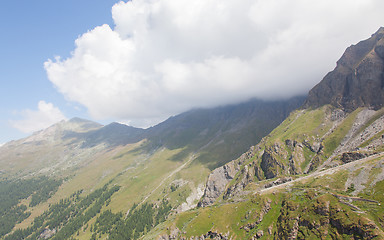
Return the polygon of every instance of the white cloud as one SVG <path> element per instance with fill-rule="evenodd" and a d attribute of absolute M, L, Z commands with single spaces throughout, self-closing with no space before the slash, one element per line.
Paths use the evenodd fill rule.
<path fill-rule="evenodd" d="M 18 120 L 10 120 L 11 126 L 17 129 L 22 132 L 27 133 L 31 133 L 48 127 L 62 120 L 67 119 L 60 110 L 51 103 L 48 103 L 44 101 L 39 101 L 38 106 L 38 110 L 36 111 L 28 109 L 20 111 L 22 112 L 17 113 L 23 118 Z"/>
<path fill-rule="evenodd" d="M 100 26 L 80 36 L 76 41 L 76 47 L 70 58 L 64 59 L 49 60 L 44 64 L 49 79 L 68 100 L 77 102 L 85 106 L 93 117 L 100 119 L 107 118 L 123 119 L 137 126 L 155 123 L 171 115 L 196 107 L 208 107 L 243 101 L 253 97 L 268 99 L 283 98 L 305 93 L 318 82 L 326 73 L 332 69 L 346 47 L 370 36 L 384 21 L 384 2 L 380 0 L 327 0 L 319 1 L 297 0 L 209 0 L 134 0 L 117 4 L 111 9 L 115 25 L 114 29 L 107 25 Z"/>

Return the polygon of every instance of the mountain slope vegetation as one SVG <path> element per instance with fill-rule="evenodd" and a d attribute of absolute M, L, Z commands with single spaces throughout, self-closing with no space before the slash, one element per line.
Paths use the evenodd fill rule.
<path fill-rule="evenodd" d="M 330 72 L 320 83 L 311 90 L 303 108 L 293 111 L 285 121 L 239 158 L 213 170 L 208 178 L 203 196 L 199 203 L 199 208 L 174 216 L 147 236 L 147 240 L 156 236 L 160 239 L 343 239 L 384 239 L 384 218 L 382 206 L 384 200 L 382 196 L 384 179 L 384 116 L 383 101 L 380 96 L 384 93 L 382 86 L 384 63 L 381 52 L 384 36 L 384 29 L 380 28 L 371 38 L 347 49 L 334 71 Z"/>
<path fill-rule="evenodd" d="M 369 39 L 347 49 L 334 71 L 330 72 L 310 93 L 302 108 L 297 109 L 303 102 L 304 98 L 295 98 L 285 101 L 266 102 L 254 100 L 241 104 L 210 109 L 197 109 L 175 116 L 156 126 L 146 129 L 135 128 L 116 123 L 105 126 L 86 120 L 74 119 L 58 123 L 27 138 L 8 143 L 0 148 L 0 190 L 9 195 L 0 221 L 11 219 L 8 224 L 0 225 L 0 239 L 11 239 L 384 239 L 384 197 L 384 110 L 381 96 L 384 91 L 382 79 L 384 66 L 382 51 L 384 32 L 382 28 Z M 21 183 L 29 184 L 30 188 L 22 190 Z M 19 192 L 12 192 L 9 186 L 16 186 Z"/>
<path fill-rule="evenodd" d="M 210 109 L 198 109 L 173 117 L 158 125 L 148 129 L 139 129 L 116 123 L 105 126 L 89 121 L 76 118 L 58 123 L 29 137 L 8 143 L 0 148 L 1 184 L 5 186 L 7 182 L 22 179 L 33 181 L 41 176 L 47 177 L 50 181 L 59 180 L 60 185 L 48 192 L 48 197 L 34 205 L 36 193 L 29 193 L 20 198 L 15 198 L 13 204 L 23 206 L 19 209 L 20 215 L 0 236 L 16 240 L 20 235 L 30 239 L 60 236 L 71 237 L 85 239 L 113 234 L 102 227 L 98 230 L 83 227 L 95 223 L 99 217 L 111 217 L 117 221 L 109 226 L 125 225 L 132 207 L 137 206 L 134 212 L 146 211 L 167 202 L 166 209 L 170 207 L 177 213 L 195 207 L 203 192 L 203 185 L 211 169 L 221 165 L 237 157 L 255 141 L 258 141 L 283 120 L 291 110 L 300 106 L 304 98 L 295 98 L 288 101 L 264 102 L 256 99 L 242 104 Z M 152 225 L 164 220 L 164 211 L 159 215 L 158 211 L 151 211 L 151 217 L 146 219 L 147 223 L 145 229 L 138 225 L 122 235 L 134 239 L 149 231 Z M 40 218 L 49 219 L 57 214 L 52 206 L 63 201 L 76 207 L 68 212 L 69 216 L 58 217 L 57 225 L 50 225 L 49 220 L 35 224 Z M 120 188 L 107 196 L 82 208 L 82 202 L 98 190 L 107 193 L 116 186 Z M 79 214 L 86 214 L 89 210 L 92 215 L 82 220 Z M 98 201 L 97 213 L 91 206 Z"/>
<path fill-rule="evenodd" d="M 359 109 L 349 114 L 343 115 L 342 119 L 333 119 L 329 118 L 340 110 L 328 105 L 315 110 L 298 110 L 258 144 L 240 158 L 213 171 L 208 178 L 204 194 L 200 202 L 200 208 L 183 213 L 170 219 L 156 234 L 165 239 L 175 235 L 179 239 L 188 239 L 192 237 L 224 237 L 236 239 L 325 239 L 378 239 L 384 237 L 382 220 L 384 216 L 380 206 L 384 204 L 382 196 L 384 177 L 384 158 L 382 154 L 384 143 L 382 136 L 384 118 L 382 110 L 376 112 L 368 109 Z M 356 138 L 361 139 L 361 135 L 380 122 L 381 128 L 370 133 L 374 137 L 367 137 L 356 146 Z M 370 117 L 363 123 L 359 121 L 366 111 L 371 112 Z M 299 127 L 302 121 L 310 123 L 305 127 Z M 355 138 L 351 137 L 351 130 L 355 132 Z M 355 130 L 357 123 L 363 127 Z"/>

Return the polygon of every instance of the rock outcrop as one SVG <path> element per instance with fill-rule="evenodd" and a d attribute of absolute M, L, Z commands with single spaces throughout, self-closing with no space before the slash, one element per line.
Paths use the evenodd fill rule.
<path fill-rule="evenodd" d="M 203 222 L 208 226 L 220 226 L 224 229 L 228 229 L 234 239 L 337 239 L 341 238 L 356 239 L 383 239 L 384 214 L 379 210 L 382 203 L 382 196 L 384 173 L 383 153 L 384 145 L 384 27 L 368 39 L 348 48 L 338 63 L 334 71 L 330 72 L 310 93 L 303 109 L 294 112 L 278 127 L 261 140 L 247 156 L 229 163 L 213 171 L 209 178 L 204 196 L 199 206 L 208 206 L 215 202 L 215 205 L 207 209 L 198 209 L 193 220 L 183 222 L 191 228 Z M 224 239 L 216 232 L 206 233 L 206 229 L 193 233 L 200 236 L 189 239 Z M 225 211 L 230 214 L 223 227 L 222 217 Z M 364 194 L 367 198 L 356 197 L 360 193 Z"/>
<path fill-rule="evenodd" d="M 203 234 L 200 236 L 193 236 L 189 238 L 186 237 L 181 234 L 179 229 L 178 228 L 174 228 L 176 229 L 173 229 L 171 234 L 167 235 L 167 234 L 162 235 L 158 237 L 158 240 L 204 240 L 208 239 L 223 240 L 229 240 L 233 239 L 229 236 L 229 233 L 225 234 L 215 231 L 208 231 L 207 233 Z"/>
<path fill-rule="evenodd" d="M 277 231 L 274 239 L 323 239 L 323 237 L 329 235 L 334 236 L 347 235 L 352 239 L 374 239 L 380 235 L 380 230 L 375 223 L 360 216 L 351 210 L 341 207 L 342 201 L 336 199 L 328 194 L 326 194 L 311 200 L 306 200 L 307 204 L 299 204 L 289 200 L 283 200 L 280 215 L 277 222 Z M 307 231 L 301 231 L 298 229 L 307 229 Z M 353 218 L 353 221 L 349 220 Z"/>
<path fill-rule="evenodd" d="M 281 164 L 274 155 L 282 152 L 280 147 L 277 143 L 271 147 L 265 150 L 261 158 L 261 161 L 260 166 L 264 173 L 265 178 L 268 179 L 274 178 L 281 174 L 284 169 L 284 165 Z"/>
<path fill-rule="evenodd" d="M 52 230 L 48 228 L 47 228 L 40 234 L 39 239 L 48 239 L 52 237 L 52 236 L 56 234 L 56 229 L 52 229 Z"/>
<path fill-rule="evenodd" d="M 257 167 L 254 162 L 251 162 L 243 167 L 240 172 L 237 180 L 236 183 L 228 187 L 224 193 L 223 198 L 224 199 L 228 199 L 241 193 L 248 184 L 254 181 L 255 175 L 256 175 Z"/>
<path fill-rule="evenodd" d="M 359 107 L 368 107 L 376 110 L 384 107 L 384 32 L 384 28 L 382 27 L 368 39 L 348 48 L 338 62 L 336 68 L 325 76 L 323 80 L 310 91 L 307 99 L 304 105 L 305 109 L 311 107 L 316 108 L 326 104 L 330 104 L 336 107 L 341 108 L 348 112 L 351 112 Z"/>
<path fill-rule="evenodd" d="M 344 153 L 343 153 L 341 157 L 341 161 L 344 163 L 347 163 L 361 159 L 367 156 L 368 155 L 363 153 L 357 152 L 346 152 Z"/>
<path fill-rule="evenodd" d="M 272 182 L 268 183 L 263 187 L 268 188 L 275 186 L 280 185 L 287 182 L 292 181 L 292 177 L 281 177 L 283 178 L 279 178 Z"/>
<path fill-rule="evenodd" d="M 240 228 L 240 229 L 244 229 L 247 233 L 248 232 L 257 227 L 257 225 L 261 223 L 264 218 L 265 215 L 269 212 L 271 208 L 271 203 L 273 202 L 269 199 L 266 199 L 266 201 L 264 201 L 264 204 L 262 208 L 258 214 L 257 220 L 255 222 L 249 223 L 241 227 Z M 262 236 L 260 236 L 256 238 L 260 238 Z"/>
<path fill-rule="evenodd" d="M 204 192 L 204 194 L 202 198 L 198 204 L 199 207 L 203 207 L 208 206 L 214 203 L 219 196 L 224 192 L 226 188 L 228 183 L 232 180 L 240 169 L 241 165 L 247 160 L 253 157 L 255 153 L 255 147 L 251 147 L 249 151 L 245 153 L 238 159 L 230 162 L 221 167 L 218 168 L 212 171 L 208 178 Z"/>

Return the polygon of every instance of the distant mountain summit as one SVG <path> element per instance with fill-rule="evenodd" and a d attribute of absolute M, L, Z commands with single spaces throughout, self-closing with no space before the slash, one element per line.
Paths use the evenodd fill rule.
<path fill-rule="evenodd" d="M 143 139 L 141 136 L 145 130 L 143 129 L 137 128 L 114 122 L 99 129 L 83 134 L 84 142 L 83 147 L 92 147 L 104 142 L 111 146 L 125 145 L 125 144 L 137 142 Z"/>
<path fill-rule="evenodd" d="M 10 147 L 25 144 L 41 145 L 44 142 L 49 142 L 53 144 L 61 144 L 63 140 L 70 133 L 83 134 L 90 131 L 95 131 L 103 127 L 101 124 L 91 121 L 79 118 L 73 118 L 69 120 L 63 120 L 55 124 L 54 124 L 47 128 L 39 131 L 34 132 L 32 135 L 22 139 L 16 140 L 10 142 L 5 144 L 5 146 Z"/>
<path fill-rule="evenodd" d="M 352 112 L 359 107 L 366 107 L 377 110 L 384 106 L 384 28 L 382 27 L 368 39 L 360 42 L 347 48 L 345 52 L 338 62 L 336 68 L 325 76 L 323 80 L 310 91 L 307 99 L 304 105 L 305 109 L 311 107 L 316 108 L 324 105 L 329 104 L 342 109 L 348 112 Z"/>

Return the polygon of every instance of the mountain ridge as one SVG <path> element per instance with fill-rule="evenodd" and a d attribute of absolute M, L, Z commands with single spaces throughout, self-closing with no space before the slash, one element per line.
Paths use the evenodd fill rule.
<path fill-rule="evenodd" d="M 352 239 L 380 239 L 384 238 L 384 172 L 384 110 L 381 106 L 381 97 L 376 103 L 373 95 L 366 98 L 354 94 L 361 86 L 360 95 L 383 89 L 374 86 L 380 81 L 384 63 L 381 59 L 382 28 L 370 38 L 348 48 L 339 61 L 337 67 L 311 90 L 303 108 L 296 109 L 305 100 L 301 98 L 271 103 L 254 100 L 239 105 L 210 109 L 193 110 L 173 117 L 155 127 L 145 130 L 114 123 L 104 126 L 95 125 L 88 131 L 84 131 L 87 120 L 73 119 L 66 128 L 62 123 L 45 130 L 51 141 L 31 141 L 27 144 L 13 145 L 15 152 L 5 154 L 5 147 L 0 147 L 0 177 L 6 180 L 0 183 L 20 186 L 20 179 L 33 180 L 38 176 L 45 175 L 63 180 L 56 182 L 52 181 L 48 194 L 44 192 L 30 193 L 11 202 L 21 214 L 12 222 L 10 217 L 2 239 L 114 239 Z M 5 179 L 8 172 L 20 178 Z"/>
<path fill-rule="evenodd" d="M 282 121 L 291 110 L 300 106 L 304 99 L 300 97 L 285 101 L 265 102 L 256 99 L 239 105 L 224 106 L 214 109 L 196 109 L 173 117 L 158 126 L 146 130 L 115 123 L 104 126 L 82 119 L 76 118 L 58 123 L 27 138 L 11 142 L 0 148 L 0 185 L 9 181 L 17 183 L 21 178 L 33 179 L 45 176 L 56 179 L 63 179 L 62 184 L 49 199 L 33 208 L 26 208 L 31 215 L 16 225 L 16 229 L 30 227 L 38 216 L 45 211 L 54 211 L 50 208 L 63 198 L 75 194 L 85 198 L 99 188 L 105 189 L 108 184 L 122 187 L 114 195 L 109 206 L 116 211 L 127 212 L 139 202 L 142 207 L 149 203 L 164 204 L 169 201 L 177 212 L 184 211 L 195 207 L 202 194 L 203 183 L 210 169 L 223 164 L 235 158 L 248 148 L 251 142 L 257 141 Z M 58 229 L 49 227 L 42 236 L 50 236 Z M 84 239 L 88 239 L 93 235 L 89 230 L 84 232 Z M 206 160 L 199 159 L 202 155 Z"/>
<path fill-rule="evenodd" d="M 335 69 L 327 74 L 322 81 L 310 90 L 307 98 L 304 104 L 304 108 L 312 107 L 317 108 L 325 104 L 329 104 L 342 109 L 348 112 L 352 112 L 359 107 L 368 107 L 376 110 L 384 107 L 384 28 L 382 27 L 369 38 L 347 48 L 341 58 L 337 61 L 337 65 Z"/>
<path fill-rule="evenodd" d="M 197 160 L 214 168 L 238 157 L 243 152 L 250 147 L 251 142 L 258 141 L 283 120 L 292 109 L 299 108 L 305 98 L 297 97 L 284 101 L 273 101 L 269 102 L 258 100 L 253 100 L 237 105 L 231 105 L 210 109 L 195 109 L 175 116 L 153 127 L 146 129 L 137 128 L 114 122 L 104 126 L 95 122 L 78 118 L 62 121 L 23 139 L 12 141 L 0 147 L 8 152 L 5 156 L 19 156 L 24 150 L 36 152 L 46 144 L 51 148 L 55 146 L 60 147 L 63 143 L 71 148 L 66 152 L 75 152 L 74 157 L 81 153 L 81 149 L 95 149 L 92 151 L 99 152 L 108 149 L 135 143 L 146 140 L 146 144 L 139 151 L 152 152 L 163 147 L 171 150 L 182 148 L 184 150 L 172 159 L 179 161 L 192 152 L 203 152 L 197 158 Z M 32 150 L 27 149 L 33 146 L 39 146 Z M 20 150 L 19 144 L 25 144 Z M 56 157 L 62 158 L 63 153 Z M 225 150 L 227 154 L 221 154 Z"/>
<path fill-rule="evenodd" d="M 146 239 L 156 236 L 160 239 L 326 239 L 384 239 L 384 212 L 380 207 L 384 202 L 383 196 L 384 188 L 384 110 L 383 85 L 384 81 L 382 51 L 384 28 L 380 28 L 372 37 L 348 48 L 338 62 L 336 68 L 311 90 L 302 108 L 292 112 L 289 117 L 269 134 L 240 157 L 212 171 L 209 175 L 203 195 L 196 209 L 173 217 L 167 222 L 153 231 Z"/>

